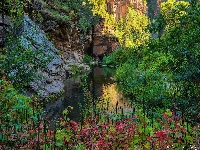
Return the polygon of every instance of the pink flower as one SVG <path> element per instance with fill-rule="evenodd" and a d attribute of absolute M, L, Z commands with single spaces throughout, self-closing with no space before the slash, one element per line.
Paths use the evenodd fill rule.
<path fill-rule="evenodd" d="M 200 118 L 200 112 L 197 116 L 197 118 Z"/>
<path fill-rule="evenodd" d="M 126 124 L 120 123 L 117 125 L 116 124 L 116 129 L 124 129 L 126 126 Z"/>
<path fill-rule="evenodd" d="M 166 137 L 166 132 L 161 131 L 157 131 L 159 132 L 156 132 L 155 136 L 159 138 L 160 141 L 163 141 Z"/>
<path fill-rule="evenodd" d="M 78 123 L 72 120 L 70 122 L 74 128 L 78 128 Z"/>

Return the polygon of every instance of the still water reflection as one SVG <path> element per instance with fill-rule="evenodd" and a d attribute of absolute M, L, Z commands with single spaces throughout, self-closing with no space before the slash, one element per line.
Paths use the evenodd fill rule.
<path fill-rule="evenodd" d="M 101 103 L 95 104 L 103 111 L 105 111 L 109 113 L 113 113 L 122 111 L 122 109 L 125 110 L 130 108 L 127 101 L 120 92 L 117 88 L 117 86 L 113 79 L 114 73 L 115 75 L 115 69 L 113 68 L 101 67 L 97 67 L 92 70 L 92 72 L 88 75 L 88 79 L 87 81 L 89 89 L 88 89 L 91 93 L 94 99 L 98 98 L 101 99 Z M 63 110 L 69 106 L 72 106 L 73 108 L 69 115 L 70 119 L 72 119 L 76 121 L 80 121 L 81 117 L 81 110 L 79 107 L 80 104 L 84 105 L 84 96 L 83 91 L 80 85 L 81 83 L 81 79 L 79 76 L 74 78 L 74 77 L 70 78 L 65 81 L 65 91 L 64 98 L 61 99 L 51 104 L 47 105 L 45 110 L 50 113 L 48 114 L 49 118 L 51 119 L 55 117 L 61 116 Z"/>

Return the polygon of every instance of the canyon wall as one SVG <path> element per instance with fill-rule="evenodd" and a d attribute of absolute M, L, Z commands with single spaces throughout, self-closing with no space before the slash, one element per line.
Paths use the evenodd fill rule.
<path fill-rule="evenodd" d="M 93 34 L 92 51 L 93 55 L 98 59 L 98 58 L 102 58 L 105 54 L 109 54 L 117 49 L 120 45 L 116 37 L 107 35 L 105 34 L 103 34 L 104 24 L 104 20 L 102 19 L 100 20 L 99 20 L 98 24 L 94 27 Z"/>
<path fill-rule="evenodd" d="M 117 21 L 120 17 L 121 16 L 124 18 L 126 14 L 128 9 L 127 8 L 131 5 L 133 5 L 135 10 L 137 10 L 142 13 L 147 13 L 147 7 L 144 1 L 142 0 L 107 0 L 107 10 L 109 14 L 113 13 L 115 17 L 115 18 Z"/>

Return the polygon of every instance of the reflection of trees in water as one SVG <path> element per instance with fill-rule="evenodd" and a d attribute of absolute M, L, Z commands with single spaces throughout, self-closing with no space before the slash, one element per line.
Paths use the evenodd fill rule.
<path fill-rule="evenodd" d="M 103 108 L 105 111 L 106 109 L 106 112 L 110 113 L 114 113 L 118 112 L 120 113 L 124 111 L 132 111 L 132 109 L 130 105 L 129 107 L 128 101 L 122 94 L 118 89 L 117 91 L 117 87 L 116 83 L 111 83 L 113 84 L 103 84 L 102 87 L 102 95 L 100 99 L 101 99 L 100 103 L 96 105 L 98 106 L 96 107 Z"/>
<path fill-rule="evenodd" d="M 72 106 L 73 108 L 73 109 L 69 114 L 69 118 L 76 121 L 79 121 L 81 117 L 81 112 L 79 107 L 79 103 L 83 103 L 84 98 L 83 93 L 83 92 L 80 86 L 80 82 L 81 82 L 79 77 L 78 77 L 74 79 L 73 78 L 69 79 L 65 82 L 65 94 L 64 98 L 63 105 L 67 107 L 68 106 Z"/>
<path fill-rule="evenodd" d="M 89 75 L 88 76 L 88 89 L 91 93 L 94 99 L 96 99 L 100 97 L 101 101 L 97 104 L 95 104 L 99 106 L 97 107 L 102 107 L 107 110 L 107 112 L 116 112 L 116 106 L 119 113 L 123 110 L 121 109 L 129 108 L 127 100 L 125 100 L 120 92 L 116 89 L 116 85 L 111 78 L 113 75 L 111 70 L 108 74 L 108 72 L 105 72 L 105 68 L 103 69 L 99 67 L 95 68 L 93 72 Z M 63 110 L 69 106 L 72 106 L 73 108 L 69 114 L 69 118 L 78 122 L 80 121 L 81 117 L 81 110 L 79 106 L 80 102 L 83 106 L 84 104 L 84 94 L 82 89 L 80 85 L 81 85 L 81 80 L 80 76 L 75 78 L 70 78 L 65 81 L 65 85 L 64 89 L 65 91 L 64 98 L 47 105 L 46 110 L 50 119 L 52 119 L 57 116 L 62 116 L 62 114 Z M 108 111 L 107 108 L 107 102 L 109 99 L 109 106 Z M 111 69 L 114 71 L 116 70 Z"/>
<path fill-rule="evenodd" d="M 56 101 L 46 105 L 46 108 L 44 109 L 46 112 L 47 116 L 49 120 L 60 117 L 62 116 L 62 112 L 69 106 L 72 106 L 73 108 L 73 109 L 69 114 L 69 118 L 75 120 L 75 121 L 79 121 L 80 117 L 80 112 L 79 103 L 83 103 L 83 98 L 84 100 L 83 93 L 83 92 L 80 86 L 80 79 L 78 78 L 70 78 L 65 81 L 65 85 L 64 90 L 65 90 L 64 97 L 61 98 Z"/>
<path fill-rule="evenodd" d="M 129 101 L 122 95 L 118 86 L 117 83 L 110 83 L 109 84 L 110 80 L 106 80 L 104 79 L 106 78 L 110 78 L 110 75 L 109 77 L 105 76 L 101 76 L 104 80 L 101 80 L 97 75 L 92 78 L 90 78 L 88 82 L 90 89 L 87 90 L 94 91 L 90 93 L 92 93 L 94 98 L 96 99 L 96 98 L 100 99 L 96 106 L 101 109 L 101 112 L 114 113 L 124 113 L 130 114 L 128 113 L 133 113 L 134 108 L 138 106 L 142 109 L 143 109 L 143 113 L 147 115 L 149 118 L 156 117 L 160 117 L 158 116 L 160 112 L 165 110 L 164 108 L 169 108 L 164 106 L 162 111 L 162 107 L 159 107 L 159 113 L 155 106 L 159 103 L 152 103 L 155 105 L 151 105 L 150 101 L 146 102 L 147 101 L 141 102 L 136 102 L 134 97 L 131 98 L 129 97 L 132 101 L 132 106 L 129 105 L 130 101 Z M 75 78 L 77 79 L 70 78 L 72 79 L 67 79 L 65 83 L 65 92 L 64 99 L 62 98 L 46 106 L 45 110 L 49 119 L 50 120 L 56 117 L 58 117 L 62 115 L 62 111 L 69 106 L 72 106 L 74 109 L 70 112 L 69 117 L 69 118 L 79 122 L 81 118 L 81 111 L 79 105 L 80 102 L 83 106 L 84 104 L 84 97 L 82 88 L 80 86 L 80 78 Z M 185 117 L 189 114 L 191 113 L 191 109 L 194 111 L 197 109 L 193 108 L 199 106 L 197 105 L 191 105 L 194 107 L 189 107 L 188 107 L 187 111 L 182 111 L 180 104 L 177 107 L 176 113 L 178 114 L 182 114 L 183 113 Z M 193 118 L 196 119 L 196 117 Z"/>

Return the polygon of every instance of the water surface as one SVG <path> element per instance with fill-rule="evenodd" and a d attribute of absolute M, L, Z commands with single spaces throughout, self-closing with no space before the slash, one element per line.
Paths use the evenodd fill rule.
<path fill-rule="evenodd" d="M 104 112 L 113 113 L 123 111 L 122 109 L 130 108 L 127 101 L 123 96 L 119 90 L 117 89 L 117 85 L 114 80 L 115 68 L 101 67 L 95 67 L 88 76 L 87 80 L 88 90 L 91 94 L 93 99 L 100 99 L 99 103 L 95 105 L 99 108 L 101 108 L 101 111 Z M 63 110 L 69 106 L 73 106 L 73 110 L 69 113 L 69 118 L 74 120 L 76 121 L 80 121 L 81 117 L 81 113 L 80 104 L 84 106 L 84 93 L 81 84 L 81 75 L 79 76 L 68 78 L 65 82 L 65 89 L 64 87 L 65 92 L 63 98 L 62 98 L 57 101 L 47 105 L 45 109 L 45 111 L 49 112 L 48 116 L 50 119 L 61 116 Z"/>

